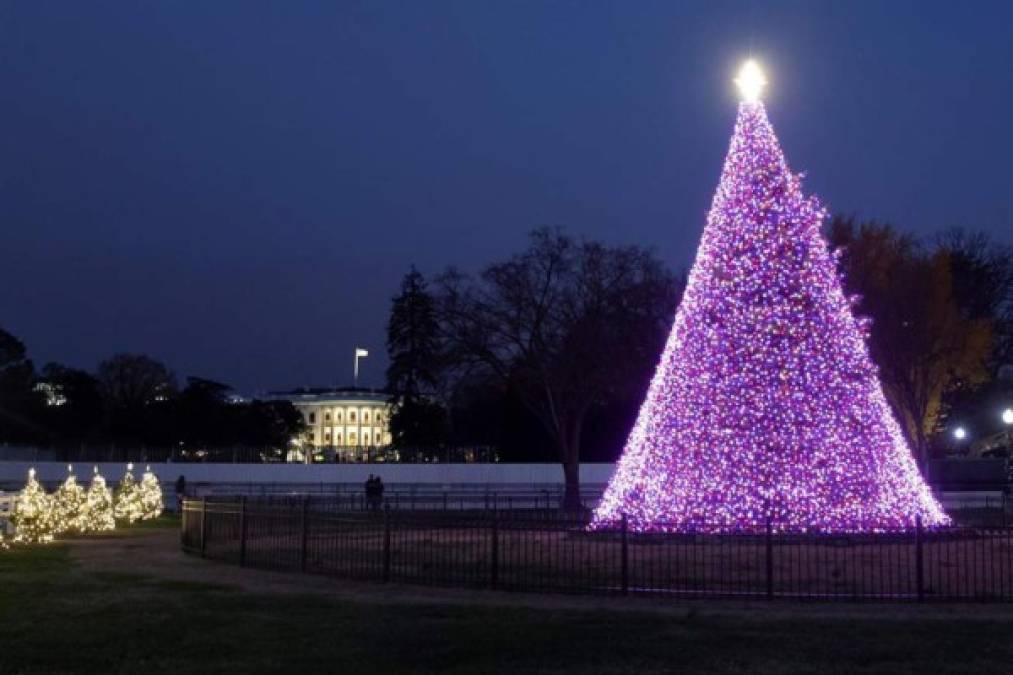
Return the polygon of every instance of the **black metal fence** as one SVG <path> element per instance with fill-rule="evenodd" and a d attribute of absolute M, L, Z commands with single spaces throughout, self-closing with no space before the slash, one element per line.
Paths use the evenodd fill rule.
<path fill-rule="evenodd" d="M 587 532 L 586 520 L 547 510 L 414 512 L 392 510 L 349 512 L 332 500 L 188 500 L 184 503 L 181 539 L 185 551 L 250 567 L 324 574 L 350 579 L 525 591 L 757 599 L 844 600 L 920 600 L 1013 601 L 1013 527 L 968 527 L 887 534 L 840 535 L 763 533 L 746 535 L 640 534 L 621 527 L 611 532 Z"/>

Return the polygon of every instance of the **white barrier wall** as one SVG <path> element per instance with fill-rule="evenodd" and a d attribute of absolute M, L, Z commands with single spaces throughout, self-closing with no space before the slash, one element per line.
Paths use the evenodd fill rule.
<path fill-rule="evenodd" d="M 563 482 L 562 467 L 558 464 L 253 464 L 152 463 L 150 467 L 163 483 L 175 482 L 181 474 L 188 483 L 361 483 L 371 474 L 378 476 L 388 485 L 405 483 L 441 485 L 464 484 L 550 484 Z M 24 483 L 29 469 L 34 467 L 40 480 L 48 482 L 62 480 L 67 476 L 67 464 L 59 462 L 0 462 L 0 483 Z M 581 482 L 589 485 L 607 483 L 615 467 L 611 463 L 582 464 L 580 472 Z M 97 463 L 101 474 L 111 483 L 119 480 L 126 468 L 125 463 Z M 95 464 L 74 464 L 74 472 L 80 482 L 88 480 Z M 138 478 L 147 465 L 135 463 L 134 476 Z"/>

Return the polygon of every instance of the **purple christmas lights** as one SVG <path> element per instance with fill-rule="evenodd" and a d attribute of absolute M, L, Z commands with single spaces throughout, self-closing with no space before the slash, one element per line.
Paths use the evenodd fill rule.
<path fill-rule="evenodd" d="M 622 456 L 591 524 L 592 529 L 613 528 L 624 515 L 633 531 L 729 532 L 765 530 L 768 516 L 775 531 L 869 532 L 909 529 L 919 516 L 927 528 L 950 523 L 921 477 L 905 439 L 887 403 L 866 346 L 867 326 L 853 316 L 837 271 L 837 263 L 819 232 L 826 214 L 816 199 L 802 194 L 800 177 L 790 173 L 761 101 L 742 101 L 732 141 L 682 302 L 660 362 Z"/>

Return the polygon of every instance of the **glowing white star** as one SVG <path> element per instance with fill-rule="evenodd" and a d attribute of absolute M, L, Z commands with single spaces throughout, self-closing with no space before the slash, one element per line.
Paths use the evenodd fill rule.
<path fill-rule="evenodd" d="M 740 91 L 743 100 L 750 102 L 755 102 L 759 101 L 761 92 L 767 81 L 762 71 L 756 62 L 752 60 L 748 60 L 743 65 L 739 72 L 738 77 L 734 80 Z"/>

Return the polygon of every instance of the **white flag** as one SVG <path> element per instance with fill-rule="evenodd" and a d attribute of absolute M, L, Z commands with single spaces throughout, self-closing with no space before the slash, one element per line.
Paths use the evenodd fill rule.
<path fill-rule="evenodd" d="M 367 357 L 369 352 L 365 349 L 360 348 L 356 348 L 355 352 L 355 356 L 358 357 Z"/>

